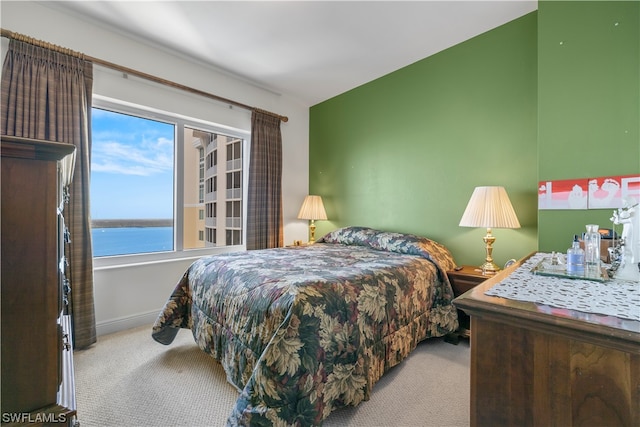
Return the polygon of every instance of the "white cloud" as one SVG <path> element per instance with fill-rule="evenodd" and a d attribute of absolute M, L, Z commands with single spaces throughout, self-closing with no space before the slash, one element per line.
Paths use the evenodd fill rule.
<path fill-rule="evenodd" d="M 131 175 L 148 176 L 173 171 L 173 141 L 162 137 L 152 140 L 146 139 L 141 142 L 129 144 L 111 139 L 103 142 L 94 138 L 92 152 L 92 172 L 96 172 Z"/>

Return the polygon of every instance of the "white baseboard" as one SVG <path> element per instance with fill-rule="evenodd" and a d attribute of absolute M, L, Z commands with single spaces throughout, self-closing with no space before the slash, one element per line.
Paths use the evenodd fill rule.
<path fill-rule="evenodd" d="M 158 316 L 162 308 L 156 310 L 138 314 L 104 321 L 96 322 L 96 335 L 98 336 L 105 335 L 145 325 L 150 325 L 154 323 Z"/>

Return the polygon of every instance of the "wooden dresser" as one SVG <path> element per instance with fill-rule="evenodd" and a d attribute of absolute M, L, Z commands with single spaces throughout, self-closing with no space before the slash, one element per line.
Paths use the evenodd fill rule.
<path fill-rule="evenodd" d="M 65 309 L 64 296 L 61 225 L 64 221 L 58 211 L 61 200 L 59 161 L 76 150 L 73 145 L 3 136 L 0 139 L 1 159 L 1 403 L 2 425 L 74 425 L 76 412 L 70 322 Z"/>
<path fill-rule="evenodd" d="M 471 316 L 471 377 L 470 404 L 471 426 L 583 426 L 587 427 L 624 426 L 640 426 L 640 322 L 567 310 L 558 310 L 550 313 L 537 304 L 487 296 L 483 293 L 505 278 L 520 265 L 521 261 L 455 299 L 454 304 Z"/>

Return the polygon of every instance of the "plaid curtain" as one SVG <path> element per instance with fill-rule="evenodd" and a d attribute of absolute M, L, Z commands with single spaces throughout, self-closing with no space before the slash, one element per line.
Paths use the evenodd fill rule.
<path fill-rule="evenodd" d="M 96 341 L 95 312 L 93 286 L 93 262 L 89 204 L 91 103 L 93 78 L 93 64 L 72 53 L 62 53 L 55 49 L 38 46 L 29 37 L 23 37 L 19 40 L 11 39 L 3 66 L 1 85 L 1 134 L 75 144 L 76 148 L 76 160 L 72 183 L 69 189 L 70 195 L 64 214 L 66 224 L 70 231 L 71 242 L 64 250 L 70 266 L 66 272 L 71 284 L 70 306 L 73 329 L 73 340 L 75 348 L 85 348 Z"/>
<path fill-rule="evenodd" d="M 248 250 L 283 247 L 282 189 L 281 183 L 282 175 L 282 138 L 280 128 L 280 118 L 254 110 L 252 114 L 252 131 L 249 174 L 247 212 L 247 239 L 246 246 Z"/>

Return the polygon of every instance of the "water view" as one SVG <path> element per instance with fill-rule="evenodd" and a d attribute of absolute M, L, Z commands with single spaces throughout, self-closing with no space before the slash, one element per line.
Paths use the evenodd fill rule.
<path fill-rule="evenodd" d="M 152 252 L 173 251 L 173 227 L 166 227 L 116 227 L 92 228 L 93 248 L 93 253 L 94 257 L 146 253 Z"/>

